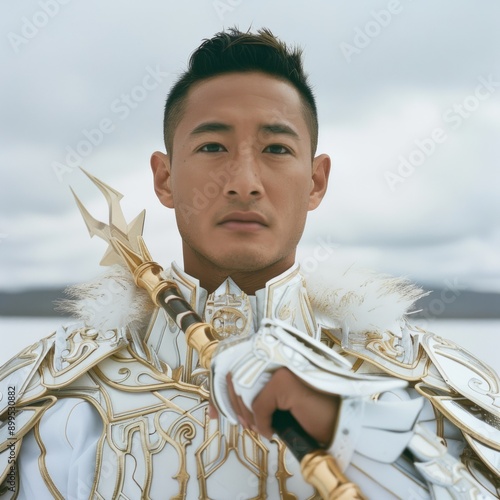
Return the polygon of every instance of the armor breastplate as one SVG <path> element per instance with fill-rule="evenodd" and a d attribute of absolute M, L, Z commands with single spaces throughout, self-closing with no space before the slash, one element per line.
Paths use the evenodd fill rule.
<path fill-rule="evenodd" d="M 106 437 L 99 443 L 98 457 L 100 462 L 93 493 L 103 498 L 164 498 L 167 491 L 169 498 L 232 499 L 249 499 L 278 498 L 295 499 L 318 498 L 313 489 L 302 478 L 299 464 L 278 439 L 268 440 L 238 426 L 233 426 L 223 419 L 219 421 L 208 419 L 208 393 L 204 386 L 207 375 L 197 364 L 197 354 L 186 345 L 183 333 L 161 309 L 153 315 L 144 339 L 144 351 L 149 359 L 143 360 L 131 346 L 103 360 L 89 374 L 100 387 L 106 413 L 107 427 Z M 221 340 L 230 336 L 250 335 L 257 329 L 259 320 L 266 315 L 274 315 L 311 334 L 315 334 L 316 324 L 297 267 L 269 282 L 265 290 L 250 299 L 228 278 L 210 297 L 174 264 L 169 277 L 175 279 L 187 300 L 205 319 L 213 324 Z"/>

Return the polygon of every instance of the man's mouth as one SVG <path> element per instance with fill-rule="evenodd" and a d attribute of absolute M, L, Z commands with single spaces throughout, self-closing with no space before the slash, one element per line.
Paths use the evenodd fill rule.
<path fill-rule="evenodd" d="M 216 224 L 228 230 L 237 231 L 256 231 L 260 230 L 268 225 L 264 216 L 256 212 L 236 211 L 238 212 L 232 212 L 226 215 Z"/>

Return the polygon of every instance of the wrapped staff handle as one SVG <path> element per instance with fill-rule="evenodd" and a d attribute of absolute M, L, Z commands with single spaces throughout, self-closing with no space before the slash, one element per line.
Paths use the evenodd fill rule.
<path fill-rule="evenodd" d="M 140 254 L 136 252 L 117 238 L 112 238 L 111 243 L 118 254 L 121 255 L 131 272 L 137 285 L 147 291 L 155 304 L 165 310 L 181 330 L 185 332 L 187 344 L 198 352 L 200 366 L 210 369 L 211 360 L 218 343 L 213 334 L 213 326 L 204 322 L 183 297 L 176 284 L 161 277 L 162 267 L 153 261 L 141 236 L 138 236 L 138 246 Z M 318 443 L 305 432 L 290 412 L 278 410 L 273 414 L 272 425 L 277 434 L 300 463 L 303 476 L 306 482 L 316 488 L 324 500 L 361 500 L 365 498 L 354 483 L 349 482 L 338 468 L 333 457 L 320 447 Z"/>

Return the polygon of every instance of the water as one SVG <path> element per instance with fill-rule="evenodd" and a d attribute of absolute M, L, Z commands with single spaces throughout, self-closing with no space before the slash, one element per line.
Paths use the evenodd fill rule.
<path fill-rule="evenodd" d="M 446 338 L 450 338 L 487 363 L 500 374 L 500 320 L 461 320 L 438 320 L 426 321 L 420 325 L 424 328 Z M 51 317 L 40 318 L 18 317 L 0 317 L 0 365 L 27 346 L 41 338 L 50 335 L 58 326 L 72 321 L 65 318 Z"/>

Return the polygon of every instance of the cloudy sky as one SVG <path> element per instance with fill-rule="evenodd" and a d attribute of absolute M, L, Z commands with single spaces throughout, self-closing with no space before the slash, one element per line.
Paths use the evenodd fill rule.
<path fill-rule="evenodd" d="M 107 211 L 103 196 L 75 166 L 80 165 L 125 195 L 122 203 L 127 220 L 147 208 L 145 238 L 156 260 L 165 265 L 182 257 L 173 215 L 155 199 L 149 165 L 151 151 L 162 149 L 162 117 L 165 95 L 199 42 L 225 27 L 269 27 L 285 41 L 303 46 L 306 67 L 314 86 L 320 113 L 320 152 L 330 153 L 333 163 L 330 192 L 322 207 L 311 215 L 299 254 L 307 268 L 355 262 L 362 266 L 409 277 L 417 281 L 443 287 L 451 282 L 467 288 L 500 292 L 500 137 L 500 3 L 496 0 L 443 0 L 289 1 L 268 0 L 130 1 L 27 0 L 9 3 L 0 19 L 2 75 L 0 82 L 0 290 L 59 285 L 85 280 L 100 272 L 99 261 L 107 245 L 90 239 L 69 190 L 72 185 L 94 216 L 106 221 Z M 318 263 L 318 247 L 328 248 L 328 260 Z"/>

